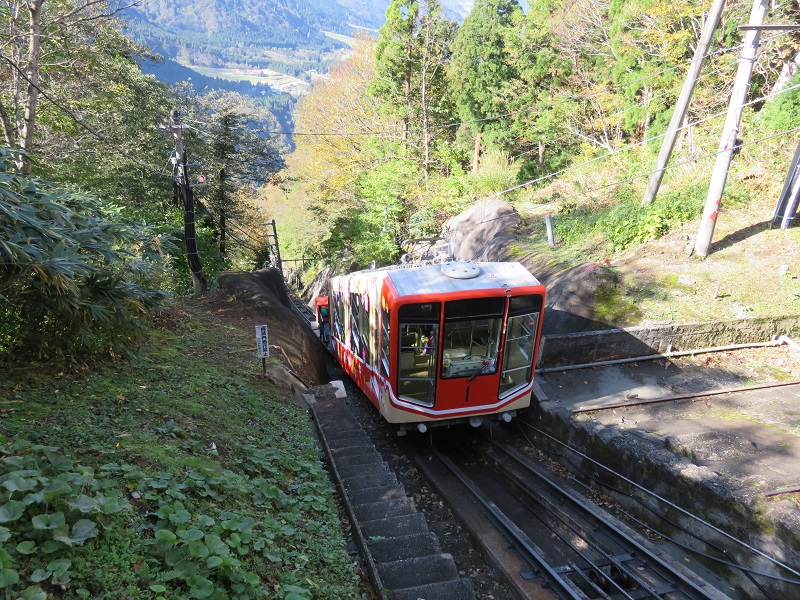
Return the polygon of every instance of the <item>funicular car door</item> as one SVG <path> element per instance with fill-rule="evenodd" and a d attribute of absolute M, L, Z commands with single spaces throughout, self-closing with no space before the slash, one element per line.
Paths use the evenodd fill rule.
<path fill-rule="evenodd" d="M 445 302 L 443 314 L 442 334 L 439 346 L 439 377 L 436 410 L 468 409 L 472 410 L 485 405 L 495 405 L 498 401 L 498 386 L 504 316 L 506 307 L 506 296 L 455 299 Z"/>

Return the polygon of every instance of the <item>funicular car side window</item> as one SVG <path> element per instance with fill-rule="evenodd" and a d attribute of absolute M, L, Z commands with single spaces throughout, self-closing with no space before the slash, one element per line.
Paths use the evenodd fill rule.
<path fill-rule="evenodd" d="M 387 307 L 383 307 L 381 311 L 381 358 L 380 362 L 381 372 L 387 378 L 389 374 L 390 339 L 390 313 Z"/>
<path fill-rule="evenodd" d="M 344 327 L 343 323 L 344 315 L 344 309 L 341 292 L 335 292 L 332 294 L 333 298 L 333 333 L 334 337 L 341 341 L 344 341 Z"/>
<path fill-rule="evenodd" d="M 438 349 L 439 317 L 441 310 L 441 303 L 408 304 L 400 307 L 398 313 L 399 327 L 398 338 L 399 348 L 398 371 L 398 394 L 405 400 L 432 406 L 435 398 L 436 372 Z"/>
<path fill-rule="evenodd" d="M 530 382 L 532 376 L 534 355 L 539 318 L 542 302 L 541 296 L 523 296 L 511 298 L 503 357 L 499 394 L 502 396 L 526 385 Z"/>

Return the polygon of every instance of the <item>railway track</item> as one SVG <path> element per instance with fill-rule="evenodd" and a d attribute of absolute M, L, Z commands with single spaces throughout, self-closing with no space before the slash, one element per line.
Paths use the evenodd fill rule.
<path fill-rule="evenodd" d="M 517 560 L 508 573 L 510 580 L 516 580 L 518 595 L 525 597 L 552 597 L 587 600 L 661 598 L 665 600 L 688 599 L 722 599 L 726 596 L 656 549 L 648 542 L 576 492 L 554 481 L 552 475 L 507 443 L 484 439 L 469 444 L 460 439 L 444 441 L 428 453 L 421 453 L 418 462 L 450 501 L 459 502 L 459 494 L 467 494 L 478 507 L 481 518 L 489 520 L 512 548 Z M 509 564 L 509 558 L 501 556 L 494 561 Z M 445 483 L 446 478 L 457 479 L 457 486 Z M 491 553 L 492 544 L 487 542 L 484 546 Z M 488 536 L 485 529 L 475 535 Z"/>
<path fill-rule="evenodd" d="M 315 323 L 316 319 L 316 316 L 314 312 L 291 288 L 287 283 L 285 287 L 287 295 L 294 309 L 297 313 L 311 324 Z"/>

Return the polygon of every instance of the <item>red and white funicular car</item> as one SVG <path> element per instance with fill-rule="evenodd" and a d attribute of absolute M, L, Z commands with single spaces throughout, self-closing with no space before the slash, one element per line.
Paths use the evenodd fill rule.
<path fill-rule="evenodd" d="M 363 271 L 333 278 L 330 284 L 331 349 L 342 366 L 389 422 L 399 424 L 402 430 L 415 427 L 423 432 L 431 425 L 469 422 L 477 427 L 487 417 L 510 420 L 520 408 L 529 407 L 545 297 L 545 287 L 518 262 L 495 263 L 448 262 L 442 264 L 391 267 Z"/>

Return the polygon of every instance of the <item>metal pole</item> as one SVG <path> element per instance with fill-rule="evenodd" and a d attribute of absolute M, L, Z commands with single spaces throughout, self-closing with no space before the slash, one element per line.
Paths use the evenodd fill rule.
<path fill-rule="evenodd" d="M 547 233 L 547 237 L 549 246 L 554 247 L 554 235 L 553 231 L 551 215 L 546 213 L 545 217 L 545 221 Z"/>
<path fill-rule="evenodd" d="M 273 230 L 273 234 L 275 249 L 277 264 L 277 268 L 283 277 L 282 261 L 280 256 L 279 245 L 275 220 L 274 219 L 270 222 Z"/>
<path fill-rule="evenodd" d="M 795 178 L 800 178 L 800 142 L 798 144 L 777 203 L 771 227 L 775 226 L 784 219 L 787 212 L 787 205 L 790 203 L 793 186 Z"/>
<path fill-rule="evenodd" d="M 798 202 L 798 197 L 800 194 L 800 174 L 796 167 L 794 175 L 794 181 L 792 185 L 788 203 L 784 213 L 781 225 L 781 229 L 788 229 L 796 213 Z"/>
<path fill-rule="evenodd" d="M 684 119 L 705 58 L 714 33 L 720 20 L 725 0 L 715 0 L 704 24 L 700 39 L 688 71 L 674 111 L 661 147 L 654 170 L 651 175 L 642 200 L 642 205 L 649 204 L 655 199 L 677 137 Z"/>
<path fill-rule="evenodd" d="M 719 148 L 709 187 L 703 215 L 695 244 L 695 252 L 703 258 L 708 255 L 718 215 L 722 197 L 739 130 L 743 107 L 749 88 L 749 84 L 754 65 L 760 37 L 760 26 L 763 22 L 770 0 L 754 0 L 748 27 L 753 27 L 746 31 L 741 55 L 727 114 L 720 141 Z"/>

